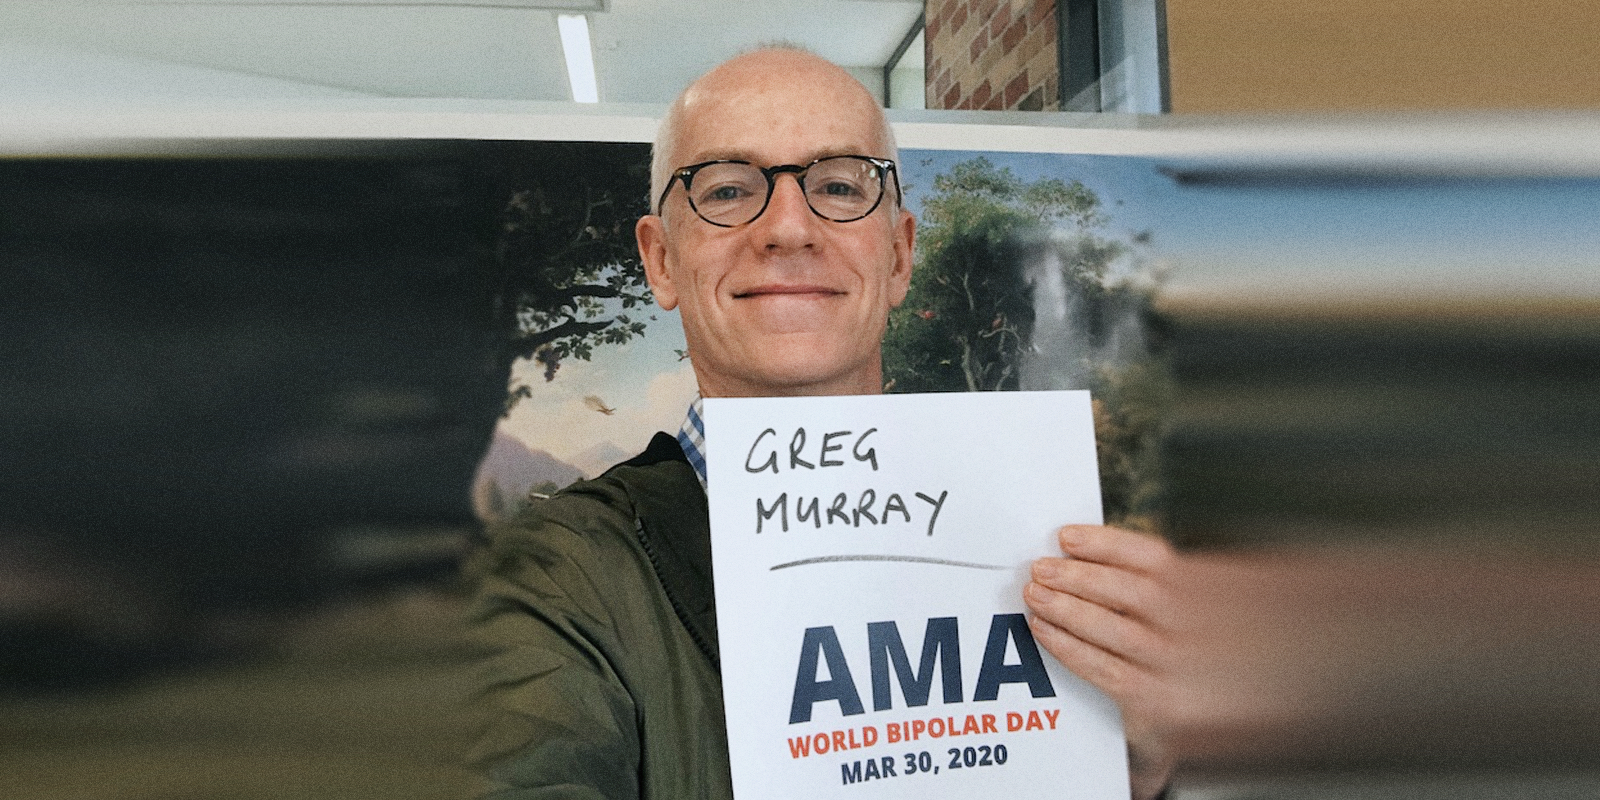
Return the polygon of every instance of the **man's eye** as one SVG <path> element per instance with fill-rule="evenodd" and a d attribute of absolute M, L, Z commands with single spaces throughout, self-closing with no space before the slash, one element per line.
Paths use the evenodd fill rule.
<path fill-rule="evenodd" d="M 709 188 L 702 196 L 704 202 L 735 202 L 747 196 L 749 192 L 742 186 L 730 184 L 725 184 Z"/>
<path fill-rule="evenodd" d="M 863 193 L 861 188 L 855 184 L 840 180 L 825 182 L 820 188 L 823 194 L 830 197 L 846 198 L 859 196 Z"/>

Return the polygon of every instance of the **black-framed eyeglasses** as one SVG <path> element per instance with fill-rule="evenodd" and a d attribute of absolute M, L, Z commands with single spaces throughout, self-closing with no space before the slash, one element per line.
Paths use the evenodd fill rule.
<path fill-rule="evenodd" d="M 691 208 L 706 222 L 722 227 L 734 227 L 751 222 L 760 217 L 770 203 L 778 174 L 793 174 L 811 210 L 820 217 L 836 222 L 850 222 L 869 216 L 882 201 L 889 179 L 893 178 L 897 201 L 903 201 L 895 163 L 890 160 L 858 155 L 840 155 L 817 159 L 805 165 L 779 165 L 764 168 L 741 160 L 713 160 L 673 170 L 657 204 L 662 209 L 675 181 L 682 183 Z"/>

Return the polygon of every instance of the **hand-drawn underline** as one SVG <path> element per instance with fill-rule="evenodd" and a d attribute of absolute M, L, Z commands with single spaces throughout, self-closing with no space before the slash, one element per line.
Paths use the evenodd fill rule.
<path fill-rule="evenodd" d="M 887 562 L 904 562 L 919 563 L 987 570 L 1004 570 L 1009 568 L 1003 566 L 925 557 L 897 555 L 835 555 L 817 557 L 788 562 L 772 566 L 769 571 L 814 564 L 862 561 Z"/>

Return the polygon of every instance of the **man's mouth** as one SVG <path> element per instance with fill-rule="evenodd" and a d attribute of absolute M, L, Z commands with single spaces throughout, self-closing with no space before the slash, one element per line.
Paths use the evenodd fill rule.
<path fill-rule="evenodd" d="M 827 286 L 802 284 L 774 284 L 754 287 L 734 293 L 735 299 L 743 299 L 792 295 L 831 296 L 845 293 Z"/>

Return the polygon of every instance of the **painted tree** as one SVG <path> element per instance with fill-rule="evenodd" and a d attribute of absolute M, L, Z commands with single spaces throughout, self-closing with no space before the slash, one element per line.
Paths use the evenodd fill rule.
<path fill-rule="evenodd" d="M 648 149 L 640 145 L 555 142 L 520 151 L 501 163 L 504 204 L 500 212 L 495 257 L 501 272 L 498 305 L 503 327 L 510 329 L 509 356 L 532 359 L 544 367 L 545 380 L 553 380 L 562 362 L 570 358 L 588 360 L 596 346 L 623 343 L 645 332 L 652 301 L 636 248 L 633 223 L 648 210 Z M 510 392 L 507 409 L 531 390 L 521 385 Z"/>
<path fill-rule="evenodd" d="M 1158 437 L 1170 382 L 1160 361 L 1147 348 L 1150 290 L 1112 267 L 1134 255 L 1150 234 L 1139 234 L 1123 243 L 1102 234 L 1108 219 L 1096 194 L 1080 182 L 1046 178 L 1028 182 L 980 157 L 960 163 L 933 181 L 933 195 L 925 201 L 918 231 L 918 258 L 906 302 L 892 313 L 884 349 L 885 379 L 893 391 L 980 391 L 1028 388 L 1083 388 L 1093 392 L 1103 505 L 1109 522 L 1152 529 L 1159 500 Z"/>
<path fill-rule="evenodd" d="M 933 181 L 934 194 L 925 202 L 918 232 L 918 260 L 906 302 L 892 314 L 885 344 L 886 378 L 900 391 L 976 391 L 1020 388 L 1020 363 L 1031 342 L 1034 319 L 1034 286 L 1040 264 L 1050 259 L 1071 291 L 1080 297 L 1099 298 L 1108 292 L 1104 280 L 1107 269 L 1128 247 L 1097 235 L 1105 220 L 1097 195 L 1080 182 L 1050 178 L 1027 182 L 981 157 L 960 163 Z"/>

